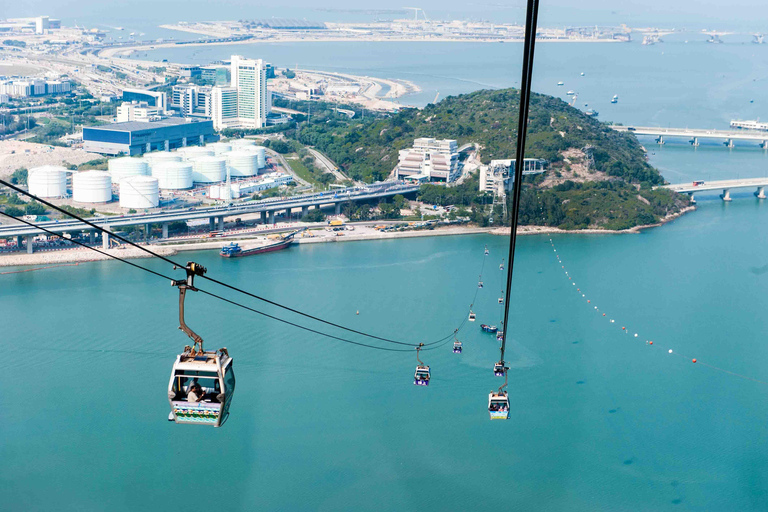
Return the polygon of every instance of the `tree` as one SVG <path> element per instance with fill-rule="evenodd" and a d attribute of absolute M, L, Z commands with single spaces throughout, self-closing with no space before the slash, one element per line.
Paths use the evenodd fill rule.
<path fill-rule="evenodd" d="M 309 210 L 307 214 L 304 215 L 301 219 L 302 222 L 322 222 L 326 219 L 326 215 L 318 208 L 314 208 L 316 209 Z"/>
<path fill-rule="evenodd" d="M 46 208 L 42 204 L 33 201 L 27 204 L 25 208 L 26 215 L 42 215 L 46 213 Z"/>
<path fill-rule="evenodd" d="M 10 179 L 11 183 L 21 185 L 26 185 L 28 177 L 28 170 L 25 168 L 19 168 L 12 174 Z"/>
<path fill-rule="evenodd" d="M 24 211 L 20 208 L 13 206 L 8 206 L 4 209 L 5 213 L 13 217 L 20 217 L 24 215 Z"/>

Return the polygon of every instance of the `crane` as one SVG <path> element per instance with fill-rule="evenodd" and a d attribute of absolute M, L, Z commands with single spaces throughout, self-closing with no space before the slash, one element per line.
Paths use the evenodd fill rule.
<path fill-rule="evenodd" d="M 427 15 L 423 9 L 418 7 L 403 7 L 403 9 L 408 10 L 413 10 L 414 12 L 414 21 L 418 21 L 418 16 L 419 12 L 421 12 L 425 21 L 428 21 Z"/>

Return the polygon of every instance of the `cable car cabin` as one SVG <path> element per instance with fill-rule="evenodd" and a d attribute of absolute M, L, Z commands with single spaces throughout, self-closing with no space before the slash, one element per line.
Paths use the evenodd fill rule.
<path fill-rule="evenodd" d="M 502 376 L 502 378 L 505 374 L 505 368 L 504 363 L 500 361 L 501 362 L 497 362 L 494 366 L 494 375 L 497 376 Z"/>
<path fill-rule="evenodd" d="M 498 298 L 498 303 L 501 304 L 503 304 L 504 300 L 503 296 Z"/>
<path fill-rule="evenodd" d="M 485 324 L 481 324 L 481 327 L 482 331 L 489 333 L 493 333 L 497 332 L 497 328 L 496 326 L 492 326 Z"/>
<path fill-rule="evenodd" d="M 487 245 L 484 250 L 484 255 L 489 255 L 489 251 L 487 247 Z"/>
<path fill-rule="evenodd" d="M 497 341 L 503 341 L 503 337 L 504 335 L 503 331 L 497 331 L 496 337 Z"/>
<path fill-rule="evenodd" d="M 216 352 L 208 351 L 194 355 L 189 350 L 177 356 L 173 369 L 168 390 L 168 395 L 171 411 L 168 419 L 177 423 L 184 423 L 208 425 L 218 427 L 224 424 L 228 417 L 235 386 L 235 378 L 232 359 L 224 349 Z"/>
<path fill-rule="evenodd" d="M 423 386 L 428 386 L 431 377 L 430 368 L 429 366 L 424 366 L 418 365 L 416 369 L 414 377 L 414 385 Z"/>
<path fill-rule="evenodd" d="M 453 345 L 453 353 L 462 353 L 462 342 L 458 341 L 455 341 Z"/>
<path fill-rule="evenodd" d="M 498 393 L 493 392 L 489 393 L 489 403 L 488 408 L 491 420 L 501 419 L 504 420 L 509 419 L 509 409 L 510 411 L 508 396 L 506 390 Z"/>
<path fill-rule="evenodd" d="M 483 283 L 484 282 L 480 281 L 478 283 L 478 288 L 483 288 Z"/>
<path fill-rule="evenodd" d="M 471 322 L 474 322 L 476 319 L 476 315 L 474 312 L 470 311 L 468 320 Z"/>

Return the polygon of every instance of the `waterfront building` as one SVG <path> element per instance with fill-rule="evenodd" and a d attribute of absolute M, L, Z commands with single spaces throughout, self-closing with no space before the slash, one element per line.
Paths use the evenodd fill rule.
<path fill-rule="evenodd" d="M 107 125 L 87 127 L 83 128 L 84 150 L 109 155 L 135 155 L 158 150 L 165 151 L 191 145 L 201 145 L 218 140 L 218 136 L 214 134 L 213 123 L 209 120 L 196 120 L 192 118 L 178 118 L 174 117 L 152 121 L 140 122 L 134 121 L 114 123 Z"/>
<path fill-rule="evenodd" d="M 150 106 L 157 107 L 159 111 L 164 113 L 167 109 L 166 96 L 164 92 L 160 92 L 140 89 L 124 89 L 122 92 L 122 100 L 128 102 L 145 102 Z"/>
<path fill-rule="evenodd" d="M 502 160 L 492 160 L 489 165 L 482 165 L 479 169 L 479 191 L 492 193 L 495 196 L 503 196 L 512 189 L 514 172 L 516 161 L 509 159 Z M 529 158 L 524 159 L 523 175 L 539 174 L 545 172 L 548 163 L 545 159 Z"/>
<path fill-rule="evenodd" d="M 400 150 L 398 164 L 395 170 L 395 179 L 405 179 L 410 176 L 421 181 L 445 182 L 449 183 L 455 181 L 459 175 L 459 157 L 457 141 L 450 139 L 441 140 L 432 138 L 419 138 L 414 140 L 413 148 Z"/>

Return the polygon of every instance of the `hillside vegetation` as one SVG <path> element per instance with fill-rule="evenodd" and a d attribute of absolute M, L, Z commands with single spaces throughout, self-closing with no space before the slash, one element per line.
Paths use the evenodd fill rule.
<path fill-rule="evenodd" d="M 664 181 L 658 171 L 646 162 L 644 151 L 633 134 L 616 132 L 606 125 L 554 97 L 538 94 L 532 94 L 525 157 L 544 158 L 550 162 L 550 169 L 545 177 L 526 178 L 524 196 L 521 202 L 521 220 L 527 224 L 558 226 L 566 229 L 595 228 L 622 229 L 655 222 L 689 204 L 687 198 L 668 191 L 650 189 Z M 476 143 L 483 164 L 495 159 L 513 158 L 516 144 L 519 103 L 519 91 L 514 88 L 494 91 L 482 91 L 446 98 L 421 110 L 405 109 L 390 116 L 363 120 L 342 118 L 329 110 L 323 111 L 289 135 L 324 152 L 353 178 L 369 182 L 386 179 L 397 163 L 398 151 L 411 146 L 415 137 L 455 138 L 460 146 L 466 143 Z M 490 201 L 476 192 L 469 198 L 464 190 L 460 202 L 481 209 Z M 424 186 L 421 196 L 449 197 L 456 194 L 437 194 L 432 186 Z M 591 145 L 594 164 L 587 167 L 582 148 Z M 501 211 L 495 214 L 506 221 Z"/>

